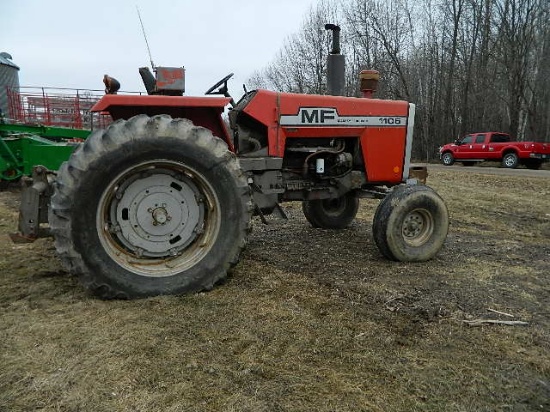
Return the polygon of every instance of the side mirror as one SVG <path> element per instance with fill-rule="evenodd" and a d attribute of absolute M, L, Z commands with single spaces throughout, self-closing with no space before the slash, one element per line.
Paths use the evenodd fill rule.
<path fill-rule="evenodd" d="M 455 145 L 459 146 L 463 143 L 462 142 L 460 139 L 456 139 L 454 143 L 455 143 Z"/>

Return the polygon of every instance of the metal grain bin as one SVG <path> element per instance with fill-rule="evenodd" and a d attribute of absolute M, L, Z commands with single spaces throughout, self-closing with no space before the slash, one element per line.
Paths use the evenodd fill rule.
<path fill-rule="evenodd" d="M 19 75 L 18 77 L 19 67 L 12 62 L 12 57 L 9 53 L 3 52 L 0 55 L 0 109 L 5 117 L 9 117 L 8 89 L 18 93 L 19 91 Z"/>

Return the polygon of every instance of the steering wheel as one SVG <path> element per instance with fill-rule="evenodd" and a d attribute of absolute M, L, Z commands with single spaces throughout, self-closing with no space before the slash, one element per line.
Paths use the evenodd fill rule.
<path fill-rule="evenodd" d="M 227 92 L 227 81 L 232 77 L 233 77 L 234 73 L 230 73 L 211 87 L 205 92 L 206 95 L 213 94 L 221 94 L 225 95 Z M 222 89 L 217 92 L 213 93 L 213 91 L 223 85 L 224 85 L 223 89 Z"/>

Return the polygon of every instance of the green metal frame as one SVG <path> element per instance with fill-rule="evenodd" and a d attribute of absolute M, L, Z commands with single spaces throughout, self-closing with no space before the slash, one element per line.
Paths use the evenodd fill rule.
<path fill-rule="evenodd" d="M 0 123 L 0 180 L 13 181 L 25 175 L 30 176 L 34 166 L 41 165 L 51 170 L 57 170 L 63 162 L 67 160 L 78 144 L 66 140 L 71 139 L 86 139 L 91 132 L 87 130 L 54 127 L 21 125 Z"/>
<path fill-rule="evenodd" d="M 55 140 L 66 139 L 72 139 L 76 138 L 81 139 L 86 139 L 91 132 L 90 130 L 47 126 L 39 125 L 11 124 L 0 122 L 0 136 L 19 134 L 27 134 L 38 135 L 45 138 L 50 138 Z"/>

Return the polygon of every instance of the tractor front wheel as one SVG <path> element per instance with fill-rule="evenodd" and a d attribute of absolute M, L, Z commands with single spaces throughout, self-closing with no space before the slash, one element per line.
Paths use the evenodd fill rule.
<path fill-rule="evenodd" d="M 444 202 L 438 194 L 429 187 L 420 185 L 398 187 L 385 197 L 379 205 L 375 213 L 373 224 L 373 234 L 375 242 L 382 254 L 392 260 L 410 262 L 428 260 L 435 256 L 442 247 L 448 233 L 449 223 L 448 211 Z"/>
<path fill-rule="evenodd" d="M 359 200 L 353 193 L 350 192 L 338 198 L 330 199 L 302 201 L 302 210 L 307 220 L 311 223 L 313 227 L 328 229 L 342 229 L 348 227 L 354 219 L 357 213 L 359 205 Z"/>
<path fill-rule="evenodd" d="M 195 126 L 188 120 L 171 118 L 165 115 L 151 117 L 140 115 L 127 121 L 119 120 L 105 130 L 93 133 L 60 169 L 50 211 L 50 223 L 57 251 L 70 271 L 77 274 L 86 287 L 102 298 L 132 298 L 168 294 L 178 294 L 208 289 L 225 277 L 230 267 L 237 262 L 249 231 L 252 206 L 248 185 L 235 157 L 221 139 L 214 137 L 209 130 Z"/>

